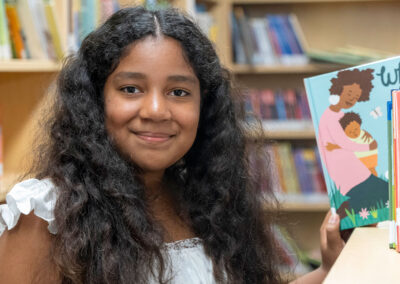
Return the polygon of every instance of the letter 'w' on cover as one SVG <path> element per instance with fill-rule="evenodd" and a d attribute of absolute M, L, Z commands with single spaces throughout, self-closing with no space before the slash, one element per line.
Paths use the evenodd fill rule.
<path fill-rule="evenodd" d="M 394 162 L 394 173 L 395 195 L 395 204 L 396 212 L 395 216 L 396 224 L 396 250 L 400 253 L 400 196 L 399 192 L 400 188 L 400 141 L 399 137 L 400 131 L 400 123 L 399 119 L 400 109 L 400 90 L 392 90 L 393 124 L 393 140 Z"/>

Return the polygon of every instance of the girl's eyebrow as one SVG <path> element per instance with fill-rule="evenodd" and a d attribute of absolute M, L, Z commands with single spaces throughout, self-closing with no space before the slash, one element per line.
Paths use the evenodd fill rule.
<path fill-rule="evenodd" d="M 146 77 L 146 75 L 142 73 L 138 72 L 128 72 L 124 71 L 117 73 L 114 78 L 116 79 L 114 80 L 123 79 L 145 79 Z"/>
<path fill-rule="evenodd" d="M 121 71 L 115 75 L 114 80 L 129 79 L 140 79 L 142 80 L 148 78 L 145 74 L 138 72 Z M 186 82 L 195 85 L 199 82 L 198 81 L 196 77 L 189 75 L 171 75 L 167 77 L 167 81 L 178 82 Z"/>
<path fill-rule="evenodd" d="M 199 82 L 198 81 L 194 76 L 186 75 L 170 75 L 172 76 L 168 76 L 167 80 L 169 81 L 178 82 L 187 82 L 192 84 L 195 85 Z"/>

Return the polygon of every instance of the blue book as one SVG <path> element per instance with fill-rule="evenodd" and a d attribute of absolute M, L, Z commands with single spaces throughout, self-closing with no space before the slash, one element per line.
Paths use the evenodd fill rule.
<path fill-rule="evenodd" d="M 283 96 L 282 91 L 277 91 L 275 94 L 275 103 L 276 107 L 277 117 L 279 120 L 286 120 L 287 118 L 285 104 Z"/>
<path fill-rule="evenodd" d="M 389 219 L 388 168 L 387 108 L 386 103 L 390 98 L 392 89 L 400 86 L 400 56 L 387 59 L 308 78 L 304 80 L 309 104 L 316 135 L 325 180 L 332 208 L 336 209 L 341 219 L 341 229 L 345 229 L 372 224 Z"/>

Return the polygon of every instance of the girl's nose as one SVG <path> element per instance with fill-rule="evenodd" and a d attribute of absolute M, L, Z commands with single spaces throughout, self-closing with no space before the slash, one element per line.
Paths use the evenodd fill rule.
<path fill-rule="evenodd" d="M 143 100 L 140 111 L 140 115 L 143 119 L 147 119 L 157 121 L 167 120 L 171 118 L 171 114 L 169 106 L 168 97 L 160 91 L 153 91 L 146 94 Z"/>

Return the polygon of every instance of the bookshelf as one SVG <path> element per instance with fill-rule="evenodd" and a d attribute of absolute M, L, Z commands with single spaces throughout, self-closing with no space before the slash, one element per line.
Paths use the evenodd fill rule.
<path fill-rule="evenodd" d="M 230 13 L 237 7 L 242 7 L 248 18 L 255 17 L 263 17 L 269 13 L 294 13 L 300 22 L 308 48 L 327 50 L 333 49 L 348 45 L 361 46 L 372 49 L 385 51 L 395 54 L 400 54 L 400 40 L 391 34 L 396 23 L 396 16 L 400 11 L 400 1 L 373 0 L 369 1 L 355 0 L 279 0 L 228 0 Z M 256 65 L 236 64 L 233 60 L 233 53 L 231 31 L 227 31 L 229 36 L 225 38 L 225 44 L 231 47 L 229 58 L 225 63 L 232 71 L 237 81 L 243 86 L 259 89 L 269 88 L 273 89 L 290 88 L 298 88 L 303 86 L 303 79 L 309 77 L 348 67 L 349 65 L 310 62 L 304 65 L 295 65 L 291 66 L 279 64 L 267 65 Z M 325 214 L 329 208 L 328 202 L 291 201 L 285 200 L 281 202 L 282 220 L 286 225 L 289 232 L 303 250 L 313 252 L 317 251 L 319 246 L 319 228 Z M 313 127 L 292 128 L 289 121 L 286 125 L 278 125 L 282 122 L 265 121 L 265 134 L 266 140 L 285 141 L 294 144 L 315 144 L 315 133 Z"/>
<path fill-rule="evenodd" d="M 292 66 L 278 65 L 266 66 L 236 65 L 238 64 L 232 65 L 231 69 L 233 73 L 238 75 L 247 74 L 297 74 L 299 73 L 306 74 L 324 73 L 336 70 L 346 66 L 341 65 L 329 64 L 325 63 L 321 64 L 315 63 L 314 64 L 310 64 L 298 66 Z"/>
<path fill-rule="evenodd" d="M 388 237 L 389 235 L 388 228 L 356 228 L 338 258 L 324 282 L 325 284 L 346 283 L 396 283 L 400 277 L 400 271 L 398 268 L 400 264 L 400 254 L 388 247 Z"/>
<path fill-rule="evenodd" d="M 400 10 L 400 1 L 390 0 L 231 0 L 170 0 L 174 6 L 186 10 L 195 2 L 204 4 L 214 20 L 217 28 L 215 42 L 215 46 L 224 65 L 231 70 L 236 80 L 243 86 L 261 89 L 298 88 L 303 85 L 303 78 L 343 68 L 345 65 L 318 63 L 294 66 L 276 64 L 269 66 L 239 65 L 233 62 L 233 53 L 231 41 L 231 14 L 235 6 L 242 6 L 250 17 L 256 16 L 261 17 L 268 13 L 293 13 L 297 15 L 310 48 L 329 49 L 349 44 L 387 51 L 393 53 L 400 53 L 400 38 L 392 34 L 397 24 Z M 4 198 L 6 192 L 15 179 L 29 164 L 31 147 L 35 131 L 34 120 L 39 117 L 48 87 L 54 80 L 62 64 L 49 60 L 9 60 L 0 62 L 0 119 L 3 129 L 4 151 L 4 177 L 0 192 L 0 200 Z M 282 210 L 289 230 L 293 237 L 298 240 L 301 248 L 307 250 L 318 249 L 319 239 L 318 234 L 320 225 L 329 206 L 327 202 L 310 202 L 305 200 L 296 202 L 288 201 L 282 202 Z M 266 121 L 265 138 L 293 143 L 315 145 L 315 133 L 310 123 L 304 128 L 292 129 L 289 122 L 276 128 L 274 121 Z M 67 36 L 67 0 L 56 0 L 56 6 L 62 41 L 66 46 Z M 141 2 L 137 0 L 119 0 L 121 7 Z"/>
<path fill-rule="evenodd" d="M 12 59 L 14 60 L 0 61 L 0 73 L 15 73 L 36 72 L 58 72 L 61 68 L 61 63 L 55 61 L 47 60 L 23 59 Z"/>

